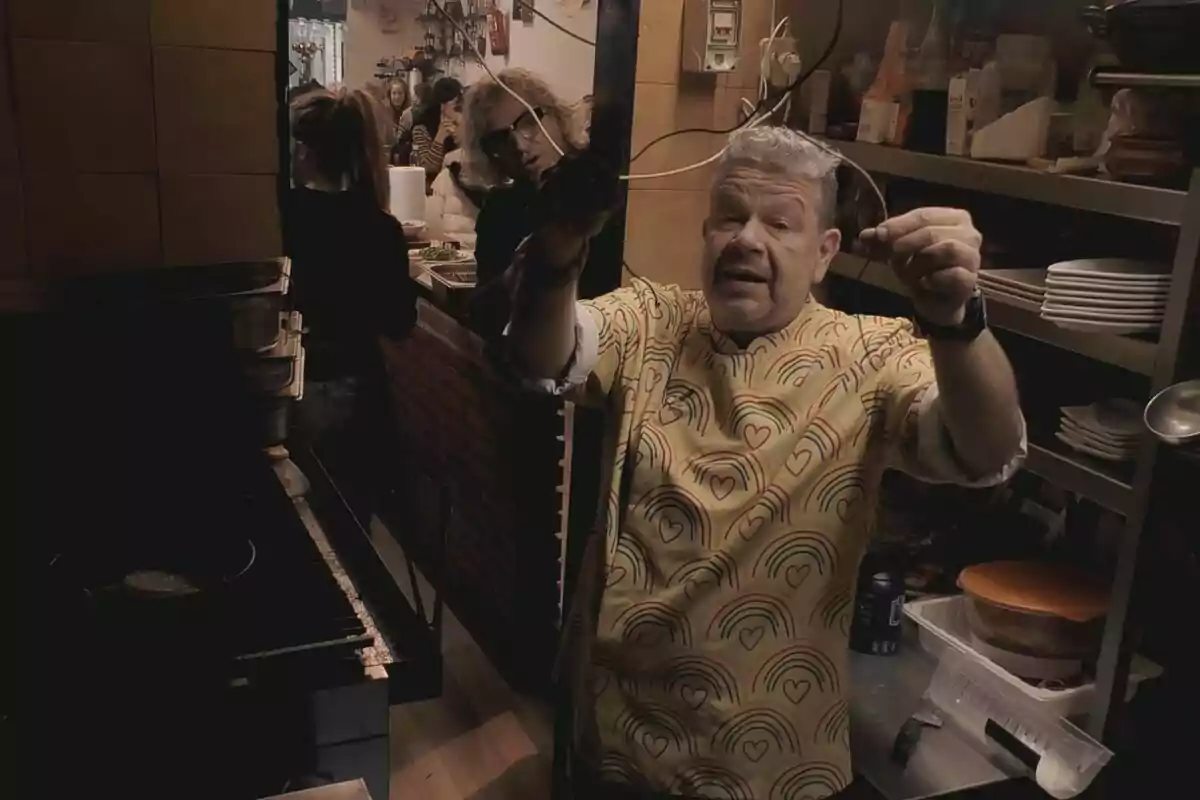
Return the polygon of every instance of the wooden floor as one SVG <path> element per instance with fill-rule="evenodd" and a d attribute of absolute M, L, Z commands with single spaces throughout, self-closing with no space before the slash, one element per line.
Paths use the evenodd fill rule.
<path fill-rule="evenodd" d="M 537 702 L 514 694 L 491 666 L 479 647 L 447 608 L 444 620 L 443 649 L 445 660 L 445 689 L 439 700 L 394 707 L 391 718 L 392 764 L 390 800 L 544 800 L 550 796 L 549 784 L 552 743 L 550 710 Z M 393 538 L 377 521 L 371 530 L 374 543 L 400 585 L 410 591 L 403 555 Z M 426 605 L 432 596 L 430 587 L 418 578 Z"/>

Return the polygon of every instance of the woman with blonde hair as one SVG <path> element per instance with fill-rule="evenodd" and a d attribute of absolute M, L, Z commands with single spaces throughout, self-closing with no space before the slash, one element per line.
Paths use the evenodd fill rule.
<path fill-rule="evenodd" d="M 475 83 L 465 97 L 462 144 L 468 172 L 493 188 L 488 192 L 476 221 L 476 255 L 479 289 L 472 307 L 473 325 L 486 335 L 498 334 L 508 320 L 507 293 L 503 279 L 521 242 L 533 232 L 537 224 L 534 201 L 544 175 L 562 159 L 559 150 L 568 155 L 586 148 L 585 116 L 555 93 L 543 79 L 525 69 L 511 68 Z M 581 291 L 588 295 L 612 288 L 586 286 L 589 271 L 585 269 Z M 526 100 L 532 110 L 513 97 L 506 86 Z"/>

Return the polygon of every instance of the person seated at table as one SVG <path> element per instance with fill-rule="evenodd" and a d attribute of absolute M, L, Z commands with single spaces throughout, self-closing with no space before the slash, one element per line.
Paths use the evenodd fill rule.
<path fill-rule="evenodd" d="M 413 156 L 412 164 L 426 169 L 427 183 L 431 184 L 443 167 L 445 155 L 459 148 L 458 131 L 463 105 L 463 86 L 458 80 L 444 76 L 435 82 L 426 101 L 415 118 L 412 133 Z"/>
<path fill-rule="evenodd" d="M 298 409 L 303 436 L 312 441 L 353 427 L 357 432 L 349 448 L 365 475 L 378 470 L 379 451 L 370 442 L 381 437 L 388 420 L 383 363 L 377 340 L 381 335 L 396 339 L 406 336 L 415 324 L 416 292 L 409 277 L 407 244 L 401 224 L 388 213 L 388 185 L 380 110 L 366 90 L 320 90 L 297 97 L 292 106 L 294 188 L 287 199 L 284 218 L 285 251 L 292 260 L 293 299 L 304 320 L 306 357 L 305 396 Z"/>
<path fill-rule="evenodd" d="M 508 320 L 508 290 L 502 283 L 518 246 L 535 228 L 533 201 L 544 174 L 561 160 L 560 152 L 573 153 L 587 147 L 583 115 L 555 94 L 543 79 L 522 68 L 509 68 L 493 78 L 482 79 L 468 91 L 464 103 L 463 147 L 468 170 L 491 187 L 475 222 L 478 288 L 471 306 L 472 325 L 485 336 L 499 335 Z M 596 278 L 604 279 L 601 270 L 584 271 L 581 292 L 586 298 L 609 288 L 598 284 Z M 503 88 L 497 78 L 532 105 L 533 113 Z"/>

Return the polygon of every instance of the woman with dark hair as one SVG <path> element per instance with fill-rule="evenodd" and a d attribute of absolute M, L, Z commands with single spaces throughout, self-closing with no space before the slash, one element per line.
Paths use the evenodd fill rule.
<path fill-rule="evenodd" d="M 292 107 L 294 185 L 285 212 L 285 248 L 292 261 L 293 293 L 305 325 L 306 374 L 305 395 L 298 409 L 303 435 L 312 443 L 324 441 L 337 432 L 337 446 L 359 477 L 353 481 L 369 493 L 371 483 L 385 476 L 386 435 L 391 426 L 379 337 L 401 338 L 410 332 L 415 322 L 415 292 L 408 275 L 407 244 L 400 223 L 388 213 L 388 185 L 378 105 L 364 90 L 317 90 L 297 98 Z"/>
<path fill-rule="evenodd" d="M 414 118 L 413 137 L 413 165 L 423 167 L 426 171 L 428 181 L 432 182 L 442 169 L 445 155 L 459 147 L 457 138 L 462 109 L 463 85 L 455 78 L 443 77 L 434 83 L 427 100 Z"/>

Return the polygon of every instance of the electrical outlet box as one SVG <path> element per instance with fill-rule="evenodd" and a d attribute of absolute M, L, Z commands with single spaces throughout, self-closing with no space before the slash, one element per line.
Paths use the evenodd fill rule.
<path fill-rule="evenodd" d="M 788 86 L 800 72 L 800 60 L 797 52 L 795 39 L 790 36 L 779 36 L 772 43 L 769 37 L 760 40 L 759 45 L 760 54 L 762 59 L 760 73 L 768 75 L 768 80 L 772 86 Z M 770 52 L 766 52 L 768 43 L 772 44 Z"/>
<path fill-rule="evenodd" d="M 681 44 L 681 70 L 686 73 L 725 73 L 733 71 L 737 67 L 742 30 L 742 0 L 685 0 L 684 7 L 683 34 Z"/>

